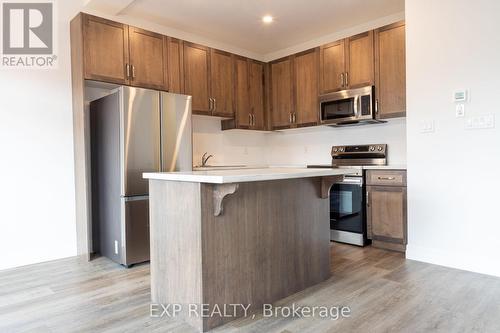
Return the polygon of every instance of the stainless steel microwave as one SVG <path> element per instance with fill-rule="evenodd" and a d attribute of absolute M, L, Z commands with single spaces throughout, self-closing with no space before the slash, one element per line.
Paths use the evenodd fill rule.
<path fill-rule="evenodd" d="M 322 124 L 336 126 L 357 125 L 369 123 L 381 123 L 385 121 L 376 120 L 374 89 L 373 85 L 362 88 L 347 90 L 326 94 L 319 97 L 320 111 L 320 120 Z"/>

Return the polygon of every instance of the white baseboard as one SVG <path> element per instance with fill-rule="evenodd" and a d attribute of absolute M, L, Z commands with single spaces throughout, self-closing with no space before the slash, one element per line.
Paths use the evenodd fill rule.
<path fill-rule="evenodd" d="M 406 258 L 409 259 L 434 264 L 459 269 L 468 271 L 500 277 L 500 260 L 497 253 L 483 253 L 479 254 L 460 251 L 444 251 L 441 249 L 437 249 L 418 246 L 407 244 Z"/>

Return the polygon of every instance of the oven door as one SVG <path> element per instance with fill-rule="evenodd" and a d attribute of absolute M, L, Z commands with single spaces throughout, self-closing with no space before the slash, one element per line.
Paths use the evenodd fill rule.
<path fill-rule="evenodd" d="M 347 176 L 344 180 L 333 185 L 330 192 L 330 229 L 333 231 L 337 231 L 358 234 L 363 238 L 365 237 L 365 208 L 363 184 L 363 177 L 351 177 Z"/>

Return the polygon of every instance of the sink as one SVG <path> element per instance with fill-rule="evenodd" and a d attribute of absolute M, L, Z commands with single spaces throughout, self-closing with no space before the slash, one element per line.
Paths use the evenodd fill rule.
<path fill-rule="evenodd" d="M 223 170 L 240 169 L 244 169 L 249 167 L 245 165 L 207 165 L 205 166 L 194 166 L 193 169 L 195 171 L 199 171 L 218 170 Z"/>

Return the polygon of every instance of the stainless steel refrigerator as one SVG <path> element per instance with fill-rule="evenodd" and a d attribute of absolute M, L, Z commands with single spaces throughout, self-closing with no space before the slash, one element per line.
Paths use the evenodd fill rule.
<path fill-rule="evenodd" d="M 114 90 L 111 94 L 90 103 L 92 206 L 93 247 L 95 252 L 107 257 L 118 263 L 127 266 L 149 260 L 149 210 L 148 181 L 142 178 L 143 172 L 160 171 L 187 171 L 192 169 L 191 97 L 187 96 L 151 90 L 123 86 Z"/>

